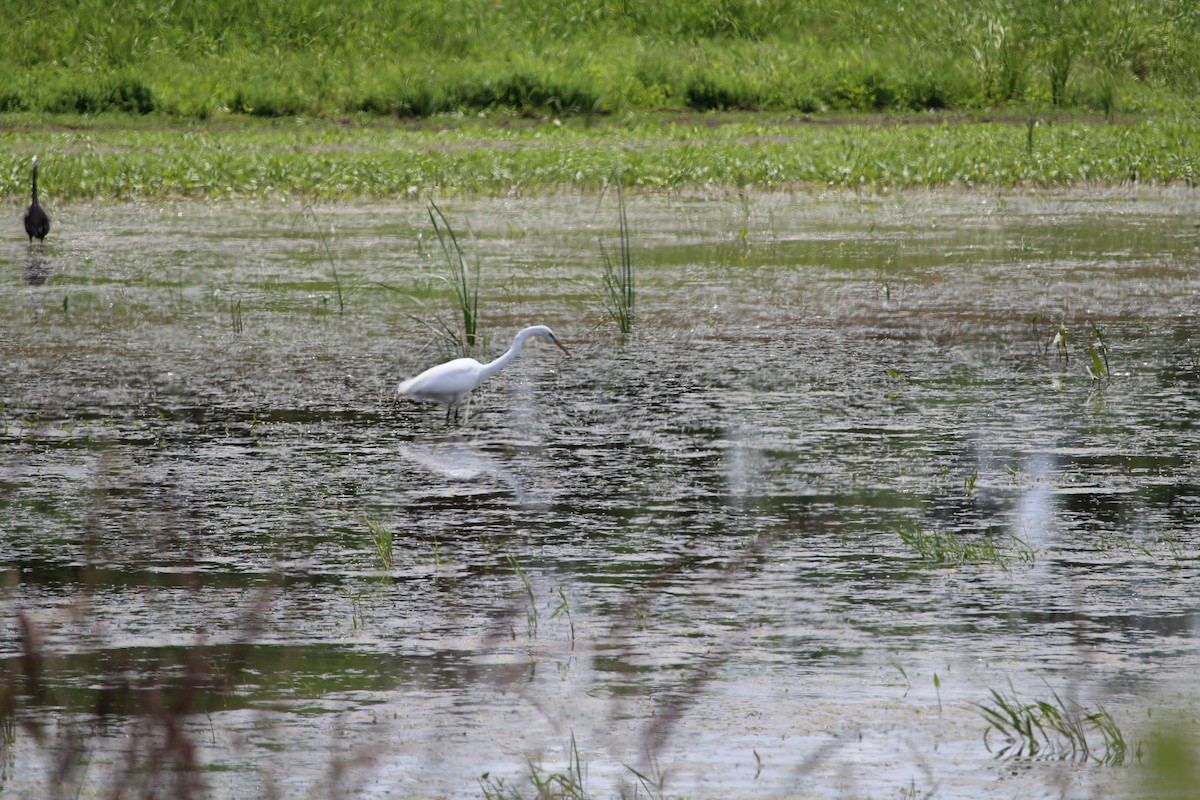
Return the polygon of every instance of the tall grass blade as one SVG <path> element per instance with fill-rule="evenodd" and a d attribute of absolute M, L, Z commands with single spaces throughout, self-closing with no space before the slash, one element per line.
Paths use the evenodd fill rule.
<path fill-rule="evenodd" d="M 631 244 L 624 193 L 619 172 L 614 172 L 614 182 L 617 188 L 620 228 L 620 265 L 615 267 L 601 241 L 601 251 L 604 262 L 604 271 L 603 280 L 605 291 L 605 299 L 607 310 L 623 334 L 628 334 L 632 331 L 635 299 L 633 266 L 631 252 Z"/>
<path fill-rule="evenodd" d="M 449 267 L 448 281 L 451 287 L 457 316 L 461 318 L 461 332 L 456 332 L 444 325 L 444 332 L 454 344 L 454 349 L 462 355 L 472 355 L 484 344 L 479 332 L 479 305 L 480 261 L 476 259 L 474 270 L 470 269 L 455 231 L 440 208 L 431 201 L 428 213 Z"/>
<path fill-rule="evenodd" d="M 332 253 L 328 240 L 312 205 L 306 205 L 300 214 L 307 212 L 311 217 L 321 248 L 330 267 L 337 297 L 339 312 L 344 314 L 345 310 L 344 296 L 336 266 L 336 261 Z"/>

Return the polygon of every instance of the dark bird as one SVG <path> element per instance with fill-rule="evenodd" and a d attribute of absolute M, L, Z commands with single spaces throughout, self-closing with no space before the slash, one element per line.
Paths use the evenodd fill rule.
<path fill-rule="evenodd" d="M 50 230 L 50 217 L 38 202 L 37 179 L 37 173 L 38 157 L 34 155 L 32 163 L 32 188 L 31 192 L 32 202 L 25 212 L 23 218 L 24 226 L 31 244 L 35 236 L 42 242 Z"/>

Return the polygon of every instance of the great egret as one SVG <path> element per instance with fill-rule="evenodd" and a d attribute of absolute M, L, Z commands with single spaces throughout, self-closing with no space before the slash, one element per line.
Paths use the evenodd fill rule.
<path fill-rule="evenodd" d="M 38 201 L 37 184 L 37 173 L 38 157 L 34 156 L 32 162 L 32 178 L 31 203 L 24 213 L 23 220 L 25 229 L 31 243 L 35 236 L 42 242 L 50 230 L 50 219 L 48 214 L 40 205 Z"/>
<path fill-rule="evenodd" d="M 397 389 L 396 397 L 441 404 L 447 406 L 447 421 L 453 409 L 466 398 L 468 394 L 483 382 L 494 375 L 517 355 L 525 341 L 531 337 L 537 337 L 555 343 L 569 358 L 570 354 L 548 326 L 537 325 L 522 329 L 517 333 L 511 346 L 504 354 L 484 365 L 472 358 L 460 358 L 432 367 L 417 375 L 402 382 Z"/>

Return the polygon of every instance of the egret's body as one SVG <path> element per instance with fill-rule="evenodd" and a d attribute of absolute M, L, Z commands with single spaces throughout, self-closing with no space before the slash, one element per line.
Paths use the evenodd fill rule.
<path fill-rule="evenodd" d="M 440 404 L 447 406 L 447 415 L 477 387 L 498 372 L 517 355 L 525 341 L 532 336 L 551 341 L 569 356 L 569 352 L 546 325 L 526 327 L 517 333 L 511 346 L 503 355 L 485 364 L 471 358 L 460 358 L 432 367 L 417 375 L 402 382 L 397 389 L 397 397 Z"/>
<path fill-rule="evenodd" d="M 40 205 L 38 201 L 37 180 L 37 169 L 38 159 L 35 155 L 32 162 L 31 199 L 31 203 L 24 213 L 23 220 L 25 229 L 31 243 L 36 236 L 42 242 L 50 230 L 50 219 L 48 214 Z"/>

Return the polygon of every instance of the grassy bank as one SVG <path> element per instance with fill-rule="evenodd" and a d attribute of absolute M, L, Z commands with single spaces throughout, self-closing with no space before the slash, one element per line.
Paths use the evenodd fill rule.
<path fill-rule="evenodd" d="M 318 199 L 381 198 L 461 193 L 512 193 L 600 188 L 618 171 L 625 186 L 637 190 L 844 188 L 1106 185 L 1136 182 L 1194 184 L 1200 176 L 1200 123 L 1186 115 L 1151 116 L 1119 124 L 1061 118 L 997 121 L 922 116 L 901 120 L 876 116 L 835 121 L 747 114 L 642 116 L 590 126 L 576 121 L 446 119 L 415 126 L 369 119 L 359 124 L 231 117 L 199 123 L 170 123 L 143 117 L 60 118 L 0 115 L 0 195 L 23 203 L 28 190 L 29 157 L 41 154 L 41 195 L 49 204 L 73 200 L 248 196 Z"/>
<path fill-rule="evenodd" d="M 498 110 L 537 114 L 585 115 L 656 109 L 754 109 L 804 113 L 998 108 L 1070 108 L 1102 113 L 1176 109 L 1190 105 L 1200 86 L 1200 16 L 1188 2 L 1017 0 L 912 0 L 901 7 L 889 0 L 663 0 L 649 4 L 627 0 L 492 0 L 484 4 L 465 0 L 142 0 L 114 5 L 106 0 L 29 0 L 13 7 L 0 33 L 0 112 L 87 113 L 115 111 L 201 118 L 228 113 L 274 117 L 366 114 L 407 117 Z"/>

